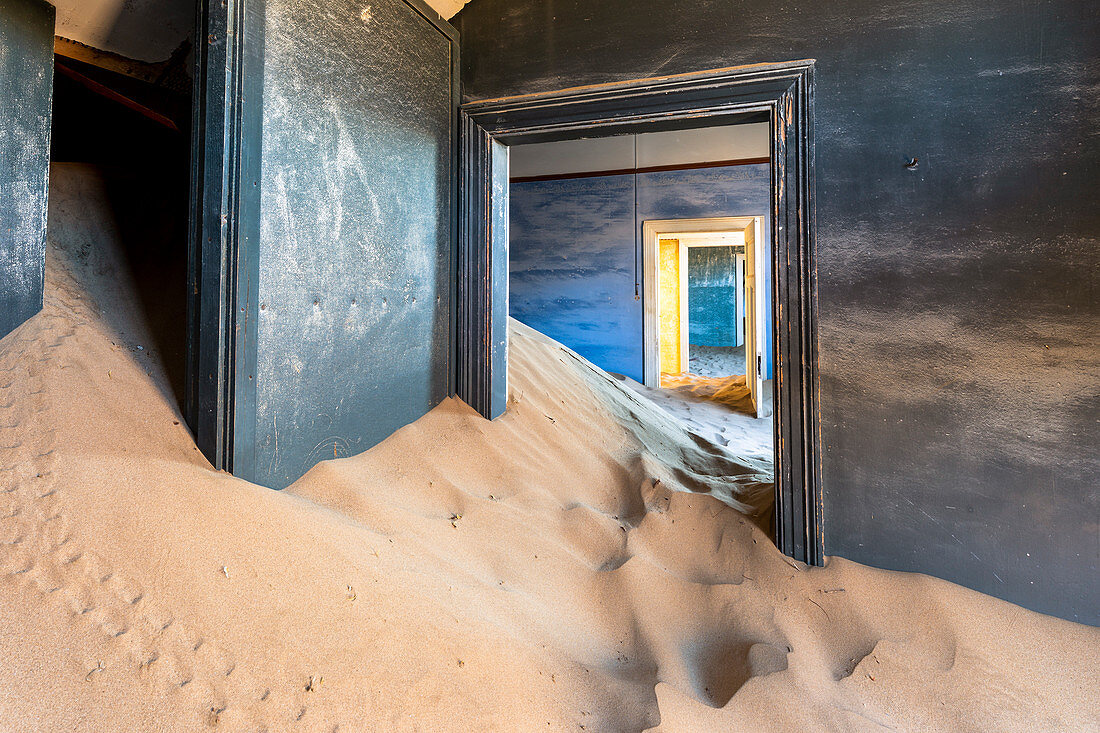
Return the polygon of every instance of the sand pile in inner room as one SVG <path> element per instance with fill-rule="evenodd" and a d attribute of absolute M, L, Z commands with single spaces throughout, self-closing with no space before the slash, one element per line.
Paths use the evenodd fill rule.
<path fill-rule="evenodd" d="M 744 413 L 752 413 L 752 399 L 744 374 L 737 375 L 710 377 L 687 373 L 674 375 L 661 375 L 661 386 L 726 406 L 732 410 Z M 770 392 L 770 381 L 762 401 L 761 417 L 770 416 L 773 401 Z"/>
<path fill-rule="evenodd" d="M 571 730 L 1083 730 L 1100 726 L 1099 631 L 1033 613 L 932 578 L 875 570 L 834 558 L 824 569 L 810 569 L 781 556 L 752 518 L 768 504 L 761 465 L 684 430 L 662 410 L 553 342 L 513 323 L 509 414 L 490 424 L 453 399 L 364 455 L 321 464 L 286 492 L 275 492 L 209 469 L 182 424 L 114 244 L 115 225 L 105 213 L 102 183 L 91 169 L 58 165 L 53 179 L 46 309 L 0 343 L 0 728 L 11 730 Z"/>

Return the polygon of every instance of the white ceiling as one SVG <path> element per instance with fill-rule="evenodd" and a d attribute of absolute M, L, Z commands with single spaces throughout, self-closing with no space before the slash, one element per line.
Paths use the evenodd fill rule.
<path fill-rule="evenodd" d="M 194 23 L 195 0 L 51 0 L 57 9 L 55 34 L 100 49 L 141 61 L 156 62 L 164 61 L 191 34 Z"/>
<path fill-rule="evenodd" d="M 764 123 L 730 125 L 679 131 L 672 131 L 513 146 L 509 152 L 510 176 L 521 177 L 617 170 L 640 168 L 762 158 L 770 155 L 770 124 Z"/>
<path fill-rule="evenodd" d="M 195 0 L 51 0 L 57 10 L 57 17 L 55 34 L 90 46 L 141 61 L 158 62 L 166 60 L 193 31 Z M 425 0 L 443 17 L 449 19 L 459 11 L 467 0 Z M 371 0 L 358 0 L 367 6 Z"/>

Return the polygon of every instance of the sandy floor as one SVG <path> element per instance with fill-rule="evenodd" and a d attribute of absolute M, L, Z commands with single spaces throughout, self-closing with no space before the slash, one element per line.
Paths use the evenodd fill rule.
<path fill-rule="evenodd" d="M 705 377 L 726 377 L 734 375 L 745 375 L 746 367 L 744 346 L 734 347 L 715 347 L 690 344 L 688 349 L 689 361 L 689 371 L 693 374 Z"/>
<path fill-rule="evenodd" d="M 734 456 L 751 456 L 765 461 L 770 476 L 773 470 L 774 444 L 772 414 L 772 381 L 764 381 L 764 396 L 760 418 L 752 417 L 752 405 L 744 375 L 728 377 L 707 377 L 686 373 L 678 375 L 661 375 L 662 388 L 650 388 L 626 377 L 618 377 L 625 385 L 654 402 L 672 416 L 688 431 L 724 447 Z"/>
<path fill-rule="evenodd" d="M 113 250 L 114 228 L 94 173 L 70 167 L 54 169 L 46 309 L 0 342 L 0 693 L 0 729 L 78 731 L 182 730 L 433 731 L 1096 730 L 1100 725 L 1100 631 L 1033 613 L 932 578 L 870 569 L 834 557 L 820 570 L 781 557 L 752 519 L 766 501 L 766 466 L 683 429 L 670 415 L 552 341 L 513 323 L 509 413 L 490 424 L 453 399 L 364 455 L 321 464 L 286 492 L 275 492 L 212 470 L 199 455 L 173 403 L 158 353 L 139 313 L 132 309 L 133 287 Z"/>

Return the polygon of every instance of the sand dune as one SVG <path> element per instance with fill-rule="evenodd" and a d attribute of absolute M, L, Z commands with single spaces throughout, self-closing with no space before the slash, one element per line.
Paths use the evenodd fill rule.
<path fill-rule="evenodd" d="M 765 381 L 759 418 L 753 417 L 752 400 L 744 375 L 709 377 L 688 373 L 673 375 L 663 374 L 661 378 L 662 388 L 647 387 L 627 377 L 617 377 L 626 386 L 650 400 L 678 419 L 682 426 L 739 456 L 753 456 L 763 461 L 769 475 L 773 475 L 774 427 L 771 418 L 773 405 L 771 380 Z"/>
<path fill-rule="evenodd" d="M 491 424 L 454 399 L 361 456 L 322 463 L 285 492 L 275 492 L 209 469 L 183 425 L 118 252 L 100 181 L 92 169 L 59 165 L 53 174 L 46 310 L 0 342 L 0 726 L 6 730 L 449 730 L 556 731 L 703 730 L 1100 730 L 1099 631 L 1030 612 L 936 579 L 876 570 L 832 557 L 826 568 L 808 568 L 780 556 L 761 529 L 768 503 L 767 467 L 684 429 L 653 403 L 541 335 L 512 323 L 509 413 Z"/>

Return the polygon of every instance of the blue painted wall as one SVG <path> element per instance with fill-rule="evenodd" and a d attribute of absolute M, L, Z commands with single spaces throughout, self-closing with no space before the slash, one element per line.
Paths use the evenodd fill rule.
<path fill-rule="evenodd" d="M 642 300 L 635 300 L 635 278 L 641 263 L 635 257 L 634 213 L 635 187 L 633 174 L 578 179 L 512 184 L 510 191 L 510 290 L 509 297 L 510 315 L 568 346 L 603 369 L 642 379 Z"/>
<path fill-rule="evenodd" d="M 770 209 L 769 165 L 756 165 L 638 174 L 636 192 L 633 174 L 511 184 L 510 194 L 510 315 L 568 346 L 603 369 L 641 380 L 643 304 L 635 295 L 636 277 L 641 295 L 641 227 L 644 220 L 730 216 L 766 215 Z M 769 321 L 767 377 L 771 378 L 771 325 Z M 770 263 L 770 224 L 765 232 Z"/>

